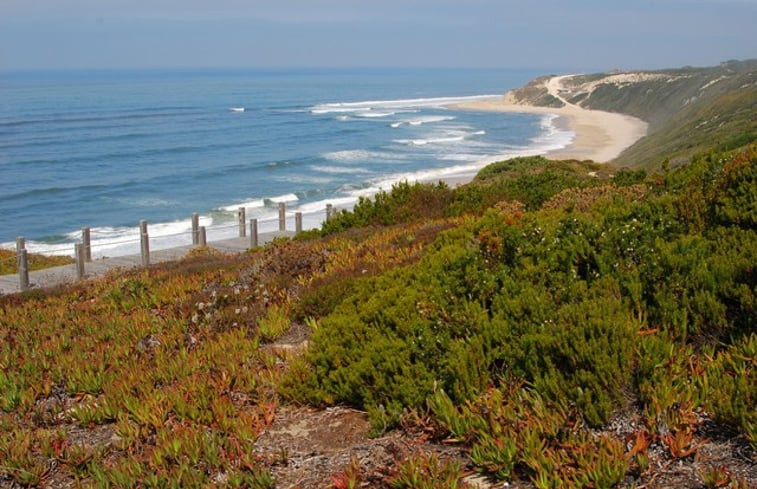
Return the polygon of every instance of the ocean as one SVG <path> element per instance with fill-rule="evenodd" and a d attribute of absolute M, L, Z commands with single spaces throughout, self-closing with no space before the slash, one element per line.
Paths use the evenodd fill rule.
<path fill-rule="evenodd" d="M 499 96 L 510 88 L 520 86 L 541 73 L 519 70 L 351 70 L 38 72 L 0 74 L 0 247 L 13 248 L 16 236 L 24 236 L 31 252 L 71 255 L 85 225 L 91 228 L 94 257 L 139 253 L 138 222 L 143 219 L 149 222 L 152 250 L 190 243 L 191 213 L 198 213 L 211 241 L 236 236 L 236 209 L 244 205 L 248 218 L 258 218 L 261 232 L 277 230 L 277 203 L 286 202 L 291 230 L 294 212 L 303 212 L 306 229 L 321 224 L 327 202 L 343 208 L 380 189 L 390 190 L 392 183 L 470 175 L 498 155 L 532 154 L 568 145 L 573 134 L 554 125 L 552 116 L 464 111 L 447 108 L 457 102 Z"/>

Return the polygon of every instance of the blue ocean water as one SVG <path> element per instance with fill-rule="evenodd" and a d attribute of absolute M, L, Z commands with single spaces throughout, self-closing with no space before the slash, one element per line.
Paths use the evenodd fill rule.
<path fill-rule="evenodd" d="M 53 254 L 71 254 L 83 226 L 92 227 L 94 256 L 110 256 L 138 252 L 137 224 L 142 218 L 149 222 L 155 248 L 188 243 L 191 213 L 198 212 L 211 240 L 235 236 L 236 208 L 246 206 L 248 218 L 258 217 L 263 232 L 277 227 L 277 202 L 286 201 L 289 213 L 304 212 L 306 227 L 317 226 L 323 219 L 326 202 L 347 207 L 361 197 L 400 180 L 435 180 L 446 176 L 472 174 L 494 156 L 525 154 L 566 145 L 572 135 L 553 126 L 550 116 L 473 112 L 448 108 L 455 102 L 500 94 L 537 76 L 537 72 L 504 70 L 296 70 L 287 71 L 168 71 L 0 73 L 0 244 L 10 248 L 16 236 L 25 236 L 29 250 Z"/>

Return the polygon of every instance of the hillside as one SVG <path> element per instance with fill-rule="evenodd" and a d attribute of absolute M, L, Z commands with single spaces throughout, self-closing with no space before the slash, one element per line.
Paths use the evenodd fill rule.
<path fill-rule="evenodd" d="M 757 254 L 755 179 L 757 148 L 700 155 L 690 166 L 646 179 L 642 171 L 595 178 L 597 164 L 524 157 L 486 167 L 472 184 L 454 190 L 441 185 L 400 185 L 330 220 L 322 232 L 310 232 L 240 256 L 224 256 L 201 251 L 181 262 L 116 274 L 72 287 L 0 298 L 0 487 L 359 487 L 493 487 L 504 480 L 512 487 L 753 487 L 757 479 L 757 390 L 757 345 L 754 258 Z"/>
<path fill-rule="evenodd" d="M 686 162 L 695 154 L 711 147 L 725 149 L 737 147 L 757 139 L 757 60 L 725 62 L 715 67 L 652 71 L 619 72 L 561 77 L 560 98 L 585 108 L 617 112 L 635 116 L 649 123 L 649 135 L 628 149 L 615 161 L 616 165 L 651 169 L 658 168 L 666 158 L 675 166 Z M 509 99 L 517 103 L 559 107 L 565 104 L 549 92 L 545 83 L 553 77 L 543 77 L 533 81 L 526 86 L 508 93 Z"/>

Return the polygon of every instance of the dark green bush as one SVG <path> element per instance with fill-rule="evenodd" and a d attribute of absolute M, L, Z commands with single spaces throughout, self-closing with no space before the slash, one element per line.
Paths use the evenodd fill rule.
<path fill-rule="evenodd" d="M 343 210 L 323 224 L 321 233 L 325 236 L 356 227 L 362 227 L 380 225 L 392 225 L 420 219 L 430 220 L 446 215 L 448 206 L 454 192 L 444 183 L 428 184 L 401 182 L 392 186 L 391 192 L 381 191 L 371 198 L 361 197 L 352 211 Z"/>
<path fill-rule="evenodd" d="M 683 358 L 725 348 L 756 330 L 754 257 L 757 253 L 757 240 L 748 203 L 755 159 L 753 152 L 704 155 L 687 168 L 662 176 L 648 193 L 638 195 L 634 200 L 607 198 L 604 204 L 581 211 L 555 209 L 521 214 L 492 209 L 440 235 L 418 262 L 336 289 L 345 293 L 344 299 L 325 300 L 324 317 L 306 358 L 310 365 L 287 383 L 289 395 L 319 403 L 347 402 L 369 410 L 378 429 L 392 424 L 407 407 L 420 407 L 435 388 L 442 388 L 457 403 L 474 398 L 489 387 L 514 377 L 527 382 L 541 395 L 555 403 L 573 406 L 586 422 L 594 426 L 604 424 L 634 389 L 651 417 L 684 401 L 700 407 L 708 394 L 685 362 L 667 370 L 679 353 Z M 452 208 L 473 209 L 506 195 L 534 205 L 576 177 L 549 172 L 538 159 L 498 165 L 483 177 L 499 184 L 470 186 L 454 190 Z M 740 416 L 742 401 L 717 407 L 723 420 L 753 431 L 754 421 Z M 743 391 L 745 368 L 728 367 L 735 377 L 726 399 L 738 399 Z M 414 189 L 398 189 L 397 201 L 411 202 Z M 523 175 L 504 180 L 497 179 L 519 165 Z"/>
<path fill-rule="evenodd" d="M 503 161 L 493 163 L 480 170 L 476 176 L 477 181 L 485 180 L 503 176 L 518 177 L 533 169 L 545 166 L 549 164 L 549 160 L 541 156 L 533 157 L 518 157 Z"/>
<path fill-rule="evenodd" d="M 643 183 L 647 176 L 646 171 L 642 169 L 638 170 L 634 170 L 626 168 L 622 168 L 616 172 L 613 178 L 613 183 L 618 186 L 628 186 Z"/>

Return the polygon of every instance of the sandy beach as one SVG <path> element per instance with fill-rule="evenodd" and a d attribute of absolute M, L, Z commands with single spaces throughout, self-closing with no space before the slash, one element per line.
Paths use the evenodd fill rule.
<path fill-rule="evenodd" d="M 560 108 L 539 107 L 514 103 L 507 94 L 500 98 L 455 105 L 453 109 L 548 114 L 554 114 L 561 118 L 558 123 L 564 122 L 575 135 L 574 140 L 566 147 L 548 153 L 544 156 L 554 159 L 589 159 L 598 162 L 605 163 L 613 159 L 647 133 L 647 123 L 632 116 L 602 111 L 586 109 L 568 102 L 560 96 L 560 81 L 567 76 L 555 76 L 544 83 L 551 94 L 563 101 L 566 105 Z"/>

